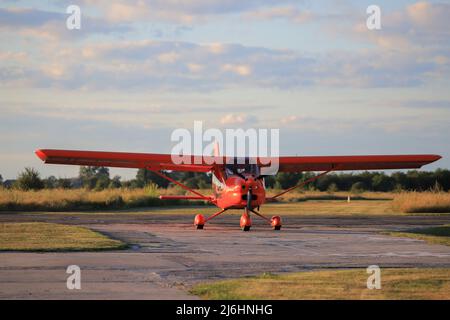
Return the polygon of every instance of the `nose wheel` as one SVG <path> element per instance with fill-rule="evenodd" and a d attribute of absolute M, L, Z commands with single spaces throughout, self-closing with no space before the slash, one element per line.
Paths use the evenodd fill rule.
<path fill-rule="evenodd" d="M 240 226 L 243 231 L 249 231 L 251 227 L 252 222 L 250 217 L 247 211 L 248 210 L 246 210 L 241 217 L 240 222 Z"/>

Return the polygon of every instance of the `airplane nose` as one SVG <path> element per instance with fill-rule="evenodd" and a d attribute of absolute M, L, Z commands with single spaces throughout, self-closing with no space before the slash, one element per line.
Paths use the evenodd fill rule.
<path fill-rule="evenodd" d="M 252 177 L 248 177 L 245 182 L 245 183 L 247 187 L 247 189 L 253 187 L 255 184 L 255 179 Z"/>

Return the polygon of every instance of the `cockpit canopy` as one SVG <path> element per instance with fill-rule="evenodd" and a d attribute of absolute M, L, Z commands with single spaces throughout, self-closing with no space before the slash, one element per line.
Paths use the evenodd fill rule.
<path fill-rule="evenodd" d="M 233 175 L 251 174 L 257 177 L 260 175 L 260 169 L 258 165 L 249 163 L 246 160 L 246 163 L 242 164 L 237 163 L 231 164 L 227 164 L 225 167 L 225 172 L 227 177 Z"/>

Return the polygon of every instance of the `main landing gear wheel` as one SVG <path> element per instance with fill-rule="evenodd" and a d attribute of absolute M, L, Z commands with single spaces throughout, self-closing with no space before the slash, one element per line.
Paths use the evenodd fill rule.
<path fill-rule="evenodd" d="M 274 231 L 275 230 L 281 230 L 281 217 L 279 216 L 273 216 L 271 219 L 271 225 Z"/>
<path fill-rule="evenodd" d="M 241 217 L 240 222 L 240 226 L 243 231 L 249 231 L 251 227 L 251 220 L 250 216 L 246 213 L 244 213 Z"/>
<path fill-rule="evenodd" d="M 195 217 L 194 222 L 194 226 L 195 224 L 196 229 L 201 230 L 199 229 L 203 229 L 205 223 L 205 219 L 203 215 L 201 214 L 197 214 Z"/>

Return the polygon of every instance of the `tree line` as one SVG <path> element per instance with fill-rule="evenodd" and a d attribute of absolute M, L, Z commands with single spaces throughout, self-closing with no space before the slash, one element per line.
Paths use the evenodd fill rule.
<path fill-rule="evenodd" d="M 438 169 L 434 171 L 421 171 L 413 170 L 405 172 L 395 172 L 388 174 L 381 172 L 335 173 L 329 174 L 305 186 L 305 189 L 331 192 L 348 191 L 355 193 L 367 191 L 389 192 L 398 191 L 420 191 L 435 190 L 450 191 L 450 171 L 446 169 Z M 13 183 L 7 184 L 0 174 L 0 186 L 25 190 L 33 190 L 62 188 L 66 189 L 75 188 L 86 188 L 92 190 L 102 190 L 110 188 L 142 188 L 151 184 L 163 188 L 167 188 L 171 186 L 170 182 L 151 171 L 144 169 L 139 169 L 134 179 L 123 181 L 120 176 L 110 177 L 109 169 L 105 167 L 90 167 L 82 166 L 79 171 L 79 175 L 75 178 L 57 178 L 53 176 L 42 178 L 39 172 L 32 168 L 25 168 Z M 300 173 L 287 173 L 283 172 L 276 175 L 265 177 L 266 188 L 285 189 L 296 185 L 316 175 L 310 172 Z M 211 188 L 211 179 L 210 174 L 189 172 L 169 172 L 169 176 L 193 189 L 206 189 Z"/>

